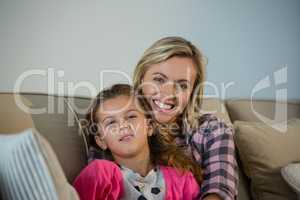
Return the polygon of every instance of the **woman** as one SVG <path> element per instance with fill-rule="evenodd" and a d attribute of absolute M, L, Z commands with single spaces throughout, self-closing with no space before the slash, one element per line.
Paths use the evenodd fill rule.
<path fill-rule="evenodd" d="M 139 95 L 143 96 L 148 110 L 152 112 L 157 122 L 164 125 L 174 133 L 167 136 L 168 137 L 183 148 L 185 152 L 195 160 L 203 170 L 203 180 L 201 188 L 201 199 L 208 200 L 230 200 L 235 199 L 237 192 L 237 184 L 238 180 L 237 167 L 235 155 L 235 148 L 233 140 L 233 129 L 229 127 L 222 121 L 212 114 L 200 114 L 202 100 L 203 98 L 205 59 L 201 52 L 190 42 L 180 37 L 167 37 L 157 41 L 149 48 L 144 53 L 137 65 L 134 74 L 134 88 L 138 91 Z"/>

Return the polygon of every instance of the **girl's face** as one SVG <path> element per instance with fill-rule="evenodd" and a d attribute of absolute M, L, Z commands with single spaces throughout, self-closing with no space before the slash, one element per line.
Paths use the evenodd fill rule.
<path fill-rule="evenodd" d="M 196 77 L 196 69 L 194 64 L 191 58 L 183 57 L 173 57 L 165 61 L 151 66 L 146 72 L 142 81 L 142 91 L 151 107 L 154 114 L 155 119 L 160 123 L 164 123 L 173 122 L 177 116 L 181 114 L 187 105 L 192 92 Z"/>
<path fill-rule="evenodd" d="M 111 152 L 115 158 L 129 158 L 135 156 L 140 153 L 147 153 L 149 150 L 148 140 L 147 137 L 151 135 L 152 131 L 144 114 L 140 112 L 135 104 L 134 98 L 123 95 L 105 101 L 101 104 L 98 110 L 97 115 L 99 122 L 101 139 L 96 139 L 98 145 L 103 149 L 108 148 Z"/>

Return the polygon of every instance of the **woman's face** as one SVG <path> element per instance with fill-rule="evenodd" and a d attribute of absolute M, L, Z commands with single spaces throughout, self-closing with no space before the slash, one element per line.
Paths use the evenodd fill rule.
<path fill-rule="evenodd" d="M 143 78 L 141 88 L 142 86 L 142 91 L 151 107 L 154 114 L 155 119 L 160 123 L 167 123 L 175 121 L 176 117 L 181 114 L 187 105 L 192 92 L 196 77 L 196 69 L 194 64 L 191 58 L 183 57 L 173 57 L 165 61 L 151 66 L 146 72 Z"/>

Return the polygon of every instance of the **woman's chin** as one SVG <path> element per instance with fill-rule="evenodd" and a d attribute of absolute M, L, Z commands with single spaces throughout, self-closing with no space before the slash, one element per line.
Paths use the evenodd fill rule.
<path fill-rule="evenodd" d="M 154 114 L 155 120 L 161 124 L 168 123 L 169 123 L 175 120 L 176 116 L 174 115 L 168 115 L 155 112 Z"/>

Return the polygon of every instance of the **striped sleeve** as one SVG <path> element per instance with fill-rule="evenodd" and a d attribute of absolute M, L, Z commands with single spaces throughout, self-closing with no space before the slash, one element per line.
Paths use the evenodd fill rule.
<path fill-rule="evenodd" d="M 234 129 L 228 126 L 222 121 L 215 116 L 207 113 L 204 117 L 206 118 L 200 126 L 198 130 L 192 135 L 190 143 L 193 156 L 195 159 L 201 166 L 203 170 L 203 180 L 201 188 L 202 199 L 207 195 L 213 193 L 217 194 L 224 200 L 232 200 L 236 198 L 237 194 L 238 175 L 237 166 L 235 155 L 235 147 L 234 143 L 233 138 Z"/>

